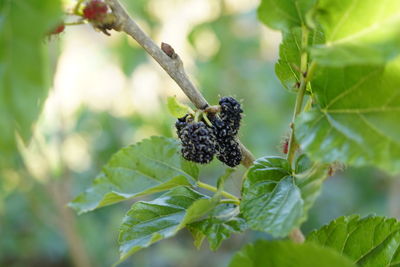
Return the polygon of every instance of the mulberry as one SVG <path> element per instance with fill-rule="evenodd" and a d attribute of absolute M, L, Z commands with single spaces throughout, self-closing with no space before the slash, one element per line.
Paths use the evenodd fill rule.
<path fill-rule="evenodd" d="M 108 12 L 108 7 L 105 2 L 98 0 L 91 0 L 85 7 L 83 10 L 83 16 L 87 19 L 91 21 L 97 21 L 99 22 L 103 20 L 106 16 Z"/>
<path fill-rule="evenodd" d="M 232 97 L 224 97 L 220 99 L 219 103 L 221 107 L 221 110 L 220 115 L 221 119 L 229 125 L 232 131 L 232 135 L 236 135 L 238 132 L 240 126 L 241 116 L 242 118 L 241 113 L 243 113 L 243 111 L 241 107 L 241 105 L 237 100 Z"/>
<path fill-rule="evenodd" d="M 175 124 L 175 125 L 177 132 L 178 137 L 180 138 L 182 129 L 186 126 L 188 125 L 187 119 L 189 115 L 187 113 L 186 115 L 180 118 L 178 118 Z"/>
<path fill-rule="evenodd" d="M 182 144 L 182 156 L 187 160 L 203 164 L 209 163 L 213 158 L 215 154 L 220 161 L 230 167 L 235 167 L 241 163 L 243 156 L 239 144 L 236 138 L 240 125 L 242 109 L 240 103 L 232 97 L 222 97 L 219 102 L 221 109 L 219 115 L 203 113 L 203 121 L 197 122 L 193 122 L 193 117 L 188 114 L 183 117 L 178 119 L 175 124 L 178 136 L 181 140 Z"/>
<path fill-rule="evenodd" d="M 187 160 L 199 163 L 204 164 L 211 162 L 216 152 L 216 139 L 214 133 L 202 122 L 197 122 L 193 123 L 189 123 L 180 130 L 180 137 L 182 144 L 182 156 Z"/>
<path fill-rule="evenodd" d="M 217 139 L 217 142 L 223 141 L 225 139 L 229 136 L 233 136 L 233 132 L 230 126 L 224 121 L 219 118 L 215 115 L 211 115 L 209 118 L 210 121 L 212 125 L 210 128 L 212 129 Z"/>
<path fill-rule="evenodd" d="M 234 167 L 240 164 L 242 160 L 242 153 L 239 144 L 234 138 L 230 137 L 229 137 L 221 143 L 218 143 L 217 148 L 218 152 L 217 154 L 217 158 L 228 166 L 230 167 Z"/>
<path fill-rule="evenodd" d="M 236 140 L 234 132 L 229 124 L 225 121 L 221 119 L 214 115 L 209 118 L 211 123 L 212 123 L 212 127 L 214 134 L 216 138 L 216 142 L 217 158 L 222 162 L 226 164 L 227 166 L 232 167 L 239 165 L 242 159 L 242 155 L 239 144 Z"/>

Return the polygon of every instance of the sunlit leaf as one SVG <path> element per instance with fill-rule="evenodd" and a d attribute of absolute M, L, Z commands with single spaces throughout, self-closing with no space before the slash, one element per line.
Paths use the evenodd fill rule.
<path fill-rule="evenodd" d="M 104 166 L 103 171 L 94 181 L 92 186 L 72 201 L 69 205 L 80 213 L 86 212 L 104 206 L 116 203 L 124 200 L 157 192 L 164 191 L 177 186 L 194 184 L 198 177 L 198 170 L 195 164 L 190 163 L 182 159 L 179 150 L 179 144 L 176 140 L 160 137 L 153 137 L 134 145 L 124 148 L 115 154 L 108 163 Z"/>
<path fill-rule="evenodd" d="M 190 107 L 181 103 L 179 103 L 176 97 L 168 97 L 167 100 L 167 105 L 168 109 L 172 116 L 173 116 L 176 118 L 180 118 L 186 115 L 191 109 Z"/>
<path fill-rule="evenodd" d="M 295 27 L 288 31 L 283 33 L 283 40 L 280 46 L 279 53 L 279 59 L 275 66 L 275 71 L 277 75 L 284 87 L 290 90 L 297 89 L 296 86 L 300 84 L 300 65 L 302 49 L 301 50 L 302 31 L 300 27 Z M 320 29 L 316 29 L 311 31 L 308 42 L 310 45 L 323 43 L 324 39 L 323 33 Z"/>
<path fill-rule="evenodd" d="M 316 104 L 311 111 L 303 113 L 295 123 L 296 131 L 296 137 L 304 151 L 308 153 L 312 159 L 327 162 L 340 161 L 354 166 L 374 165 L 391 172 L 400 172 L 400 166 L 400 74 L 400 58 L 384 67 L 360 67 L 356 66 L 340 68 L 323 68 L 315 78 L 312 84 Z"/>
<path fill-rule="evenodd" d="M 277 30 L 286 31 L 291 29 L 291 28 L 300 26 L 306 24 L 306 18 L 307 12 L 313 8 L 315 4 L 316 0 L 262 0 L 261 4 L 258 9 L 258 13 L 260 20 L 264 23 L 269 27 Z"/>
<path fill-rule="evenodd" d="M 393 59 L 400 54 L 400 1 L 396 0 L 379 1 L 373 0 L 319 0 L 317 19 L 322 26 L 326 36 L 326 43 L 321 45 L 316 46 L 311 50 L 313 58 L 321 65 L 340 66 L 359 64 L 383 63 Z"/>
<path fill-rule="evenodd" d="M 334 249 L 351 259 L 359 266 L 398 266 L 400 263 L 400 255 L 398 252 L 400 248 L 400 224 L 398 220 L 374 216 L 362 218 L 358 216 L 350 216 L 348 217 L 341 217 L 333 221 L 329 224 L 311 233 L 307 238 L 307 242 L 311 242 L 316 243 L 322 246 Z"/>

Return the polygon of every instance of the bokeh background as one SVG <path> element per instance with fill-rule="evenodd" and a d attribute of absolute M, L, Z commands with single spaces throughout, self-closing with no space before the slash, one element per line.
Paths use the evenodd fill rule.
<path fill-rule="evenodd" d="M 25 163 L 21 168 L 3 171 L 3 179 L 0 184 L 0 266 L 111 266 L 118 258 L 118 230 L 121 219 L 132 203 L 126 202 L 78 216 L 65 205 L 88 186 L 113 153 L 125 146 L 154 135 L 175 136 L 173 125 L 175 120 L 166 109 L 166 97 L 176 95 L 180 101 L 188 103 L 179 88 L 155 62 L 144 53 L 136 43 L 120 33 L 112 32 L 111 38 L 94 31 L 89 25 L 68 27 L 66 32 L 47 41 L 54 68 L 54 85 L 37 126 L 34 139 L 23 151 Z M 287 133 L 294 102 L 294 94 L 284 90 L 274 74 L 274 64 L 278 56 L 280 34 L 268 29 L 257 20 L 257 0 L 123 0 L 125 5 L 138 23 L 157 43 L 166 42 L 172 45 L 182 58 L 188 73 L 210 103 L 218 103 L 219 96 L 232 95 L 242 100 L 246 115 L 240 133 L 242 142 L 258 157 L 268 155 L 281 155 L 281 144 Z M 399 217 L 399 182 L 374 168 L 346 168 L 334 175 L 325 183 L 321 194 L 302 229 L 307 233 L 339 216 L 357 213 L 363 215 L 374 214 Z M 249 241 L 269 237 L 263 233 L 253 232 L 234 236 L 223 243 L 218 252 L 210 252 L 206 241 L 199 251 L 193 246 L 190 233 L 185 230 L 173 238 L 165 240 L 137 253 L 120 266 L 167 267 L 226 266 L 232 254 Z M 213 183 L 223 171 L 219 163 L 215 162 L 201 170 L 201 180 Z M 244 169 L 240 168 L 227 186 L 238 195 Z"/>

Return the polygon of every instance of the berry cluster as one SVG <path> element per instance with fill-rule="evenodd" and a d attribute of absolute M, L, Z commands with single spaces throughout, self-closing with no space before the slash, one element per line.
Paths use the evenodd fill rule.
<path fill-rule="evenodd" d="M 227 123 L 232 131 L 232 135 L 237 135 L 239 128 L 240 128 L 241 114 L 243 111 L 240 104 L 237 100 L 232 97 L 224 97 L 220 99 L 219 103 L 221 107 L 221 111 L 220 113 L 221 119 Z"/>
<path fill-rule="evenodd" d="M 233 167 L 239 165 L 242 159 L 242 154 L 237 140 L 237 135 L 240 125 L 242 109 L 240 103 L 232 97 L 223 97 L 220 101 L 221 112 L 217 114 L 202 115 L 207 117 L 203 121 L 195 122 L 190 114 L 178 119 L 175 125 L 177 130 L 178 137 L 182 140 L 182 155 L 187 160 L 203 164 L 209 163 L 213 158 L 215 154 L 219 160 L 228 166 Z"/>

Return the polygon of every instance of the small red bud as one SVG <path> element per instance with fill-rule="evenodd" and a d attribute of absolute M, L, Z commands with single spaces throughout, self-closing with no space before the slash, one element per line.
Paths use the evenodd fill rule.
<path fill-rule="evenodd" d="M 54 30 L 49 33 L 50 35 L 54 35 L 59 34 L 65 30 L 65 25 L 63 24 L 61 24 L 57 26 Z"/>
<path fill-rule="evenodd" d="M 333 167 L 331 166 L 329 166 L 328 171 L 328 176 L 333 176 L 335 173 L 335 171 Z"/>
<path fill-rule="evenodd" d="M 108 8 L 107 4 L 102 1 L 98 0 L 92 0 L 87 4 L 83 10 L 83 16 L 87 19 L 91 21 L 102 21 L 106 16 L 108 12 Z"/>
<path fill-rule="evenodd" d="M 345 165 L 343 163 L 337 162 L 335 162 L 331 164 L 328 168 L 328 176 L 332 176 L 338 171 L 343 171 L 345 169 Z"/>
<path fill-rule="evenodd" d="M 288 152 L 289 142 L 289 138 L 285 138 L 282 145 L 282 152 L 285 154 L 289 153 Z"/>
<path fill-rule="evenodd" d="M 162 42 L 161 44 L 161 48 L 164 53 L 170 57 L 170 58 L 175 59 L 177 56 L 174 50 L 171 45 L 170 45 L 166 43 Z"/>

